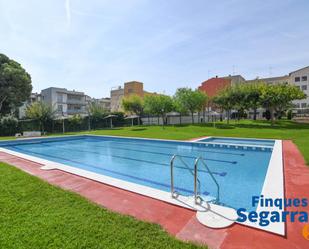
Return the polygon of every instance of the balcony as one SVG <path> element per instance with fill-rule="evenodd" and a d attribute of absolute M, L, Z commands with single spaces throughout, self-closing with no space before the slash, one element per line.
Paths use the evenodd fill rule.
<path fill-rule="evenodd" d="M 68 97 L 67 102 L 67 104 L 73 104 L 86 105 L 85 99 L 79 99 L 81 100 L 75 99 L 69 99 Z"/>
<path fill-rule="evenodd" d="M 67 114 L 69 115 L 80 114 L 84 114 L 87 112 L 83 109 L 67 109 Z"/>

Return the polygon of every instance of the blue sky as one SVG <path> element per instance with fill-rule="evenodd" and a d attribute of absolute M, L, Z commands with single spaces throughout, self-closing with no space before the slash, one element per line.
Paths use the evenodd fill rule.
<path fill-rule="evenodd" d="M 0 52 L 5 54 L 21 63 L 32 76 L 34 92 L 50 86 L 56 86 L 83 91 L 94 97 L 108 97 L 110 89 L 126 81 L 137 80 L 145 82 L 145 90 L 173 94 L 177 87 L 188 86 L 194 88 L 209 77 L 217 75 L 240 74 L 249 79 L 259 76 L 263 77 L 283 75 L 301 67 L 309 66 L 309 0 L 254 1 L 240 0 L 218 1 L 195 0 L 112 0 L 108 1 L 100 0 L 29 0 L 25 1 L 11 0 L 0 0 Z"/>

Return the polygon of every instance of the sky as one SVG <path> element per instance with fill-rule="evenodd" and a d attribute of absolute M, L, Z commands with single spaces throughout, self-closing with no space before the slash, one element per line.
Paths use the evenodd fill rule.
<path fill-rule="evenodd" d="M 200 83 L 211 77 L 233 74 L 240 74 L 247 79 L 258 77 L 280 76 L 309 65 L 309 0 L 250 0 L 209 1 L 205 0 L 46 0 L 0 0 L 0 52 L 19 62 L 32 77 L 33 91 L 38 92 L 45 88 L 52 86 L 78 90 L 96 98 L 109 97 L 111 88 L 132 80 L 143 81 L 145 90 L 168 94 L 173 94 L 178 87 L 197 88 Z"/>

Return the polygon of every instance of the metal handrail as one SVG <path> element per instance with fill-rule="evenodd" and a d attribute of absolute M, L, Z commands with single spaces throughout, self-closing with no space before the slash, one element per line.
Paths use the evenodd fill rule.
<path fill-rule="evenodd" d="M 171 183 L 171 194 L 172 198 L 177 198 L 178 194 L 175 190 L 174 187 L 174 162 L 177 157 L 182 163 L 190 172 L 194 177 L 194 191 L 195 193 L 198 191 L 197 188 L 200 189 L 200 180 L 198 179 L 196 174 L 195 171 L 193 171 L 183 159 L 180 155 L 174 154 L 171 159 L 170 163 L 170 167 Z"/>
<path fill-rule="evenodd" d="M 208 172 L 215 183 L 217 187 L 217 194 L 216 203 L 219 203 L 220 199 L 220 187 L 216 179 L 213 174 L 210 170 L 206 163 L 204 161 L 202 157 L 198 157 L 195 161 L 194 168 L 194 173 L 195 177 L 197 177 L 198 169 L 198 163 L 201 161 L 204 166 Z M 198 194 L 196 188 L 195 189 L 195 199 L 197 202 Z"/>

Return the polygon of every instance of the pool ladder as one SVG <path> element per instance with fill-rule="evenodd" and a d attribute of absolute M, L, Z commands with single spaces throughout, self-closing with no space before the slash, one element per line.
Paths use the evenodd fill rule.
<path fill-rule="evenodd" d="M 203 163 L 202 164 L 210 175 L 216 186 L 217 192 L 215 203 L 219 203 L 220 201 L 220 187 L 216 179 L 206 163 L 202 157 L 197 157 L 194 162 L 194 170 L 191 169 L 187 163 L 183 160 L 182 156 L 176 154 L 174 155 L 173 155 L 170 161 L 171 190 L 171 194 L 172 198 L 176 198 L 180 195 L 179 194 L 175 189 L 174 184 L 174 161 L 178 158 L 181 163 L 186 167 L 193 176 L 194 178 L 194 198 L 195 204 L 201 204 L 203 200 L 203 199 L 200 194 L 200 185 L 201 185 L 200 181 L 198 177 L 198 167 L 199 163 Z"/>

